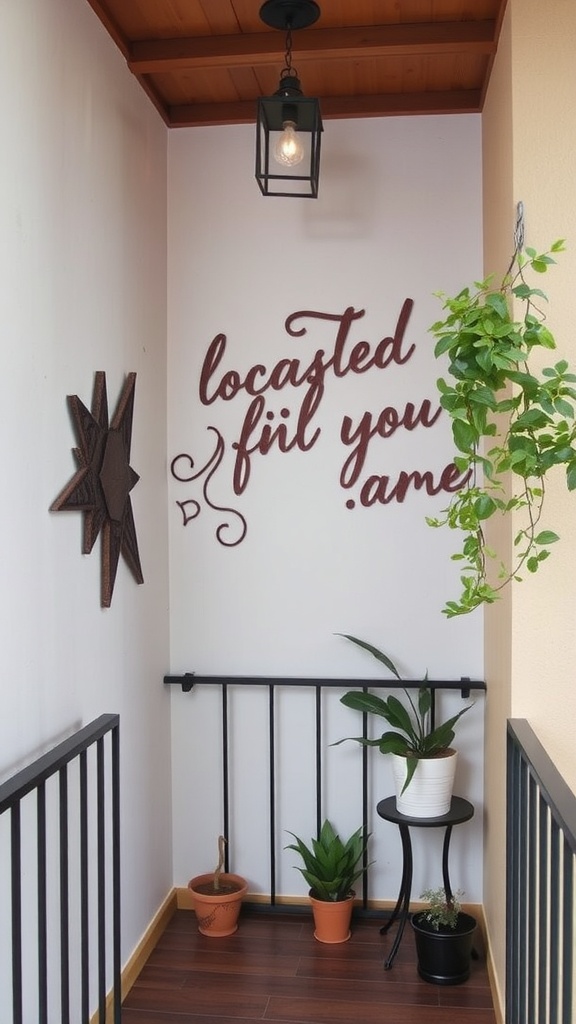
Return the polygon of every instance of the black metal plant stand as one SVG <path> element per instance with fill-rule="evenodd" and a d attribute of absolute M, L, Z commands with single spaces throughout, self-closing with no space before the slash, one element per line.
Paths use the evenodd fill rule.
<path fill-rule="evenodd" d="M 398 826 L 402 843 L 403 859 L 402 877 L 398 899 L 390 917 L 380 930 L 381 934 L 385 934 L 395 922 L 399 920 L 398 929 L 390 952 L 384 964 L 386 970 L 391 968 L 399 948 L 409 914 L 413 871 L 413 859 L 410 832 L 410 827 L 427 828 L 445 827 L 442 858 L 442 868 L 444 889 L 448 900 L 453 898 L 448 869 L 450 840 L 453 826 L 469 821 L 474 816 L 474 806 L 462 797 L 452 797 L 450 809 L 445 815 L 428 818 L 421 818 L 403 815 L 396 808 L 396 796 L 391 796 L 380 801 L 377 805 L 377 812 L 380 817 Z"/>

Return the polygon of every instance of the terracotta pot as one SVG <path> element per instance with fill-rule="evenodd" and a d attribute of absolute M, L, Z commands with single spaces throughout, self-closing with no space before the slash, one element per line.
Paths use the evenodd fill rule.
<path fill-rule="evenodd" d="M 408 816 L 425 818 L 438 817 L 448 813 L 450 808 L 457 760 L 457 751 L 450 749 L 436 757 L 419 759 L 414 775 L 404 793 L 401 792 L 405 781 L 407 772 L 406 757 L 392 753 L 392 768 L 396 791 L 396 805 L 399 812 Z"/>
<path fill-rule="evenodd" d="M 340 943 L 348 940 L 351 934 L 350 925 L 354 899 L 354 893 L 345 900 L 336 902 L 319 900 L 309 894 L 313 912 L 315 929 L 314 936 L 318 941 L 326 943 Z"/>
<path fill-rule="evenodd" d="M 237 929 L 242 900 L 247 891 L 247 883 L 243 877 L 230 873 L 221 873 L 220 878 L 220 890 L 215 892 L 213 888 L 214 872 L 194 877 L 188 884 L 192 897 L 199 930 L 202 934 L 213 937 L 221 937 L 233 934 Z"/>

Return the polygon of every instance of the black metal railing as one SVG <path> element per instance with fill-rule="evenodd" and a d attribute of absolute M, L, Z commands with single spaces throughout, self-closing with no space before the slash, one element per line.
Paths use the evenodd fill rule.
<path fill-rule="evenodd" d="M 319 834 L 323 818 L 324 748 L 322 694 L 335 689 L 341 690 L 354 688 L 387 690 L 416 689 L 423 685 L 422 681 L 408 681 L 365 679 L 278 677 L 271 678 L 222 676 L 197 676 L 191 672 L 184 675 L 164 677 L 164 684 L 180 686 L 185 693 L 197 687 L 213 686 L 221 690 L 222 808 L 223 834 L 228 840 L 230 828 L 230 712 L 229 691 L 232 687 L 236 693 L 243 688 L 264 687 L 268 689 L 268 811 L 270 895 L 270 906 L 275 907 L 277 899 L 277 817 L 276 794 L 277 758 L 277 695 L 281 689 L 306 687 L 315 692 L 315 807 L 316 829 Z M 431 720 L 433 724 L 437 690 L 460 690 L 462 698 L 468 698 L 471 691 L 482 691 L 486 689 L 485 683 L 464 677 L 459 680 L 425 681 L 432 694 Z M 368 747 L 362 747 L 361 790 L 361 810 L 364 833 L 368 834 L 369 812 L 368 771 Z M 368 902 L 368 887 L 365 881 L 361 905 L 366 909 Z M 368 737 L 368 716 L 363 715 L 363 736 Z M 367 879 L 368 853 L 364 859 L 364 879 Z M 227 842 L 225 852 L 225 870 L 229 870 Z"/>
<path fill-rule="evenodd" d="M 526 720 L 511 720 L 508 724 L 507 745 L 507 955 L 506 978 L 506 1024 L 573 1024 L 576 1017 L 573 982 L 575 910 L 574 897 L 574 866 L 576 854 L 576 799 Z"/>
<path fill-rule="evenodd" d="M 120 947 L 119 746 L 119 716 L 111 714 L 101 716 L 0 785 L 0 822 L 7 822 L 5 836 L 9 861 L 11 911 L 3 911 L 12 949 L 11 994 L 2 992 L 0 1019 L 15 1024 L 33 1020 L 39 1024 L 70 1024 L 71 1020 L 87 1024 L 96 1004 L 98 1024 L 106 1022 L 107 989 L 112 981 L 114 1024 L 121 1021 Z"/>

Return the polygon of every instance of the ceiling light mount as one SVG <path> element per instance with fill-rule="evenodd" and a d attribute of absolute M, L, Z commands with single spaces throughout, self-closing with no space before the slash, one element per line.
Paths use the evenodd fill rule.
<path fill-rule="evenodd" d="M 303 197 L 316 198 L 318 194 L 320 147 L 322 124 L 318 100 L 304 97 L 298 76 L 292 65 L 292 29 L 309 27 L 320 17 L 320 7 L 312 0 L 269 0 L 261 6 L 260 17 L 270 27 L 286 31 L 285 65 L 281 73 L 278 89 L 273 96 L 261 97 L 258 102 L 256 154 L 256 177 L 262 194 L 266 196 Z"/>
<path fill-rule="evenodd" d="M 266 0 L 259 11 L 261 20 L 270 27 L 279 30 L 307 28 L 318 20 L 320 13 L 320 6 L 313 0 Z"/>

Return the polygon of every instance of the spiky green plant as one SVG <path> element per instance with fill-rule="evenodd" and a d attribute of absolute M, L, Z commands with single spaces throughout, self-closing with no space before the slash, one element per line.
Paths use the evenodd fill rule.
<path fill-rule="evenodd" d="M 432 698 L 430 689 L 424 685 L 419 688 L 417 703 L 413 699 L 408 690 L 404 689 L 408 705 L 407 709 L 395 695 L 384 699 L 372 693 L 356 690 L 348 692 L 341 697 L 341 702 L 346 706 L 364 713 L 381 717 L 393 727 L 393 731 L 385 731 L 379 738 L 347 737 L 337 743 L 353 740 L 363 745 L 378 747 L 381 753 L 395 753 L 406 757 L 407 773 L 401 793 L 405 791 L 413 778 L 419 759 L 435 757 L 449 748 L 454 738 L 454 726 L 460 718 L 472 705 L 468 705 L 445 722 L 431 729 L 430 718 Z M 339 634 L 371 654 L 384 665 L 401 681 L 401 677 L 395 665 L 387 655 L 369 643 L 347 634 Z"/>
<path fill-rule="evenodd" d="M 310 848 L 293 833 L 289 832 L 295 840 L 294 844 L 287 845 L 286 849 L 295 850 L 301 857 L 305 867 L 297 867 L 310 887 L 311 893 L 315 898 L 324 901 L 338 902 L 348 898 L 352 892 L 353 884 L 365 871 L 364 864 L 358 866 L 364 857 L 370 835 L 365 835 L 362 826 L 344 843 L 327 818 L 323 824 L 318 839 L 312 839 Z"/>

